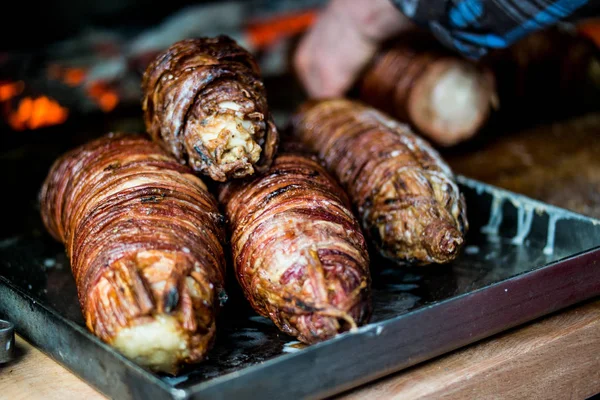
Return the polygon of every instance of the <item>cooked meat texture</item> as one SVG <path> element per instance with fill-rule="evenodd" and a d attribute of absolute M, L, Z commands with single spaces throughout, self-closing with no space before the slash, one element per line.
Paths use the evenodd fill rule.
<path fill-rule="evenodd" d="M 456 258 L 460 251 L 468 228 L 465 203 L 449 167 L 429 144 L 411 132 L 408 126 L 399 123 L 382 113 L 361 103 L 343 99 L 320 100 L 304 104 L 293 118 L 294 133 L 313 150 L 317 152 L 329 170 L 335 174 L 348 193 L 361 220 L 362 225 L 383 255 L 400 263 L 411 264 L 446 263 Z"/>
<path fill-rule="evenodd" d="M 231 242 L 235 271 L 247 299 L 258 313 L 269 318 L 284 332 L 310 344 L 330 338 L 367 322 L 371 312 L 369 260 L 365 240 L 342 189 L 317 161 L 316 157 L 308 154 L 296 145 L 290 144 L 283 153 L 277 156 L 271 168 L 263 175 L 247 181 L 233 181 L 221 186 L 219 198 L 226 212 L 232 233 Z"/>
<path fill-rule="evenodd" d="M 435 42 L 434 38 L 421 37 L 416 38 L 411 34 L 403 36 L 383 49 L 366 70 L 359 83 L 361 100 L 411 125 L 429 139 L 441 146 L 451 146 L 471 138 L 484 126 L 497 99 L 493 75 L 489 69 L 478 65 L 471 61 L 449 52 L 429 42 Z"/>
<path fill-rule="evenodd" d="M 215 339 L 215 318 L 224 284 L 224 219 L 218 211 L 216 200 L 208 192 L 203 182 L 156 144 L 140 135 L 109 134 L 68 152 L 54 163 L 40 193 L 42 219 L 49 232 L 65 245 L 76 283 L 80 305 L 88 328 L 97 336 L 137 362 L 154 370 L 175 373 L 181 363 L 193 363 L 201 361 Z"/>
<path fill-rule="evenodd" d="M 153 61 L 146 69 L 142 83 L 144 117 L 147 130 L 154 140 L 159 142 L 181 162 L 187 162 L 194 170 L 220 182 L 252 175 L 256 172 L 264 172 L 272 162 L 278 143 L 278 134 L 268 109 L 264 86 L 260 78 L 259 68 L 253 56 L 229 37 L 221 36 L 212 38 L 187 39 L 175 43 Z"/>

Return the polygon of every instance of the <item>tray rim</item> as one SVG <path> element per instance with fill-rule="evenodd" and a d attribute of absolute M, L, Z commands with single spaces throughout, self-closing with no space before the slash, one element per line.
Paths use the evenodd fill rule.
<path fill-rule="evenodd" d="M 324 349 L 330 349 L 354 337 L 373 335 L 395 325 L 402 325 L 401 320 L 414 315 L 419 315 L 433 307 L 445 306 L 483 292 L 487 292 L 507 283 L 529 277 L 534 277 L 544 271 L 570 263 L 583 257 L 590 257 L 600 260 L 600 245 L 568 255 L 557 260 L 539 266 L 532 270 L 519 273 L 484 287 L 430 304 L 383 321 L 368 324 L 359 328 L 355 331 L 342 334 L 325 342 L 314 344 L 301 352 L 284 354 L 258 364 L 248 366 L 194 385 L 184 389 L 178 389 L 165 382 L 153 373 L 145 369 L 121 354 L 95 336 L 84 327 L 64 317 L 55 310 L 39 302 L 32 296 L 4 277 L 0 275 L 0 294 L 3 285 L 16 295 L 30 302 L 45 313 L 56 316 L 57 324 L 65 325 L 64 329 L 69 329 L 91 341 L 91 345 L 100 347 L 116 362 L 123 363 L 125 367 L 138 375 L 141 380 L 161 390 L 165 398 L 180 399 L 196 398 L 208 390 L 214 390 L 233 381 L 287 363 L 291 360 L 318 354 Z M 600 225 L 600 220 L 556 206 L 492 185 L 461 175 L 456 175 L 457 183 L 478 191 L 482 190 L 497 196 L 514 201 L 524 201 L 544 211 L 556 214 L 572 219 L 582 220 L 596 225 Z M 59 358 L 44 346 L 31 339 L 32 335 L 17 325 L 18 334 L 31 341 L 36 347 L 102 393 L 112 395 L 110 388 L 101 387 L 97 382 L 83 377 L 81 373 Z M 515 326 L 517 326 L 549 313 L 562 309 L 600 294 L 600 290 L 598 293 L 591 293 L 568 304 L 563 304 L 539 314 L 529 317 L 497 331 L 484 334 L 480 337 L 439 353 L 438 355 L 454 350 Z M 312 393 L 310 397 L 317 395 L 332 395 L 416 364 L 437 356 L 433 355 L 406 365 L 393 367 L 385 372 L 381 371 L 361 382 L 354 381 L 345 387 L 328 388 L 324 393 Z"/>
<path fill-rule="evenodd" d="M 600 225 L 600 219 L 589 216 L 551 204 L 535 199 L 525 195 L 521 194 L 493 185 L 462 175 L 455 175 L 455 178 L 458 183 L 476 190 L 480 188 L 484 189 L 489 192 L 494 196 L 499 195 L 507 199 L 518 201 L 525 201 L 531 204 L 535 204 L 537 208 L 551 211 L 554 213 L 564 215 L 574 219 L 583 220 L 591 223 L 595 225 Z M 600 247 L 599 245 L 595 247 Z"/>
<path fill-rule="evenodd" d="M 171 392 L 174 388 L 149 371 L 145 369 L 136 363 L 115 350 L 110 346 L 91 333 L 87 328 L 63 316 L 55 310 L 42 303 L 38 302 L 34 297 L 0 274 L 0 294 L 4 294 L 3 285 L 9 291 L 29 302 L 43 313 L 52 315 L 56 317 L 55 323 L 59 325 L 64 325 L 64 329 L 71 329 L 75 334 L 80 335 L 90 342 L 91 346 L 96 346 L 104 350 L 106 354 L 115 359 L 115 361 L 123 364 L 144 379 L 148 379 L 150 384 L 155 384 L 162 390 L 166 392 Z M 40 344 L 34 339 L 34 335 L 26 330 L 23 330 L 15 320 L 15 327 L 16 333 L 29 341 L 39 350 L 66 368 L 85 382 L 90 385 L 103 394 L 111 394 L 104 390 L 93 382 L 87 379 L 76 369 L 72 368 L 70 364 L 63 361 L 50 351 L 46 349 L 44 345 Z M 0 301 L 0 315 L 9 313 L 2 313 L 2 301 Z M 0 296 L 0 300 L 5 297 Z M 179 396 L 174 398 L 184 398 Z"/>
<path fill-rule="evenodd" d="M 381 322 L 367 324 L 352 332 L 346 332 L 325 342 L 318 343 L 306 348 L 300 353 L 285 354 L 264 362 L 214 378 L 208 381 L 199 383 L 185 390 L 190 397 L 195 399 L 205 395 L 206 390 L 214 390 L 243 376 L 252 374 L 263 369 L 276 366 L 303 354 L 318 353 L 320 349 L 329 347 L 335 343 L 341 342 L 356 336 L 377 334 L 380 329 L 401 323 L 400 320 L 410 316 L 422 315 L 427 309 L 436 308 L 457 302 L 500 287 L 507 283 L 526 278 L 534 278 L 541 273 L 553 268 L 561 267 L 568 262 L 577 260 L 584 256 L 591 256 L 600 261 L 600 245 L 588 250 L 573 254 L 530 271 L 521 273 L 497 282 L 482 288 L 431 304 Z M 537 318 L 568 307 L 600 295 L 600 289 L 597 293 L 592 293 L 574 301 L 526 318 L 504 327 L 504 328 L 483 334 L 473 340 L 419 360 L 388 371 L 379 373 L 361 382 L 353 382 L 347 387 L 340 390 L 339 388 L 324 390 L 318 397 L 309 396 L 309 398 L 322 398 L 330 396 L 375 380 L 395 372 L 399 371 L 435 357 L 460 348 L 491 336 L 495 334 L 529 322 Z M 215 398 L 229 398 L 226 396 L 219 396 Z M 209 395 L 213 399 L 214 392 Z"/>

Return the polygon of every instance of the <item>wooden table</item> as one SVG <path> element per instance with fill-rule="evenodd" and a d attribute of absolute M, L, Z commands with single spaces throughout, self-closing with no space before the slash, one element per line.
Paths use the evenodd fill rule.
<path fill-rule="evenodd" d="M 340 398 L 457 399 L 471 398 L 486 399 L 558 398 L 585 399 L 600 392 L 600 298 L 503 333 L 341 395 Z M 591 115 L 547 128 L 530 130 L 518 135 L 487 142 L 479 148 L 456 152 L 446 155 L 455 171 L 588 215 L 600 217 L 600 115 Z M 15 361 L 0 368 L 0 399 L 30 399 L 61 400 L 73 398 L 97 399 L 104 398 L 88 385 L 23 340 L 18 337 L 17 344 L 20 354 Z"/>
<path fill-rule="evenodd" d="M 600 300 L 595 300 L 488 339 L 383 379 L 340 396 L 349 399 L 395 398 L 400 399 L 493 399 L 502 394 L 502 399 L 546 399 L 585 399 L 596 393 L 600 393 Z M 15 400 L 35 399 L 62 400 L 74 398 L 91 400 L 105 398 L 84 382 L 20 338 L 16 338 L 20 358 L 0 369 L 0 398 Z"/>

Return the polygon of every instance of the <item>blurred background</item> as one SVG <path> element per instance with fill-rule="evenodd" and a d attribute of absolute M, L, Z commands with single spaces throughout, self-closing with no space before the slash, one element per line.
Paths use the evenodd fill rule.
<path fill-rule="evenodd" d="M 144 132 L 141 105 L 141 78 L 147 65 L 157 54 L 178 40 L 201 36 L 229 35 L 257 56 L 264 76 L 272 111 L 279 124 L 285 123 L 287 116 L 303 96 L 300 88 L 289 75 L 289 59 L 290 49 L 302 33 L 314 22 L 317 10 L 326 2 L 317 0 L 303 1 L 278 0 L 216 1 L 194 1 L 174 0 L 159 2 L 144 0 L 108 0 L 101 2 L 70 0 L 50 0 L 41 2 L 12 2 L 2 5 L 2 16 L 15 15 L 18 23 L 0 23 L 0 168 L 5 195 L 0 200 L 7 212 L 0 227 L 0 238 L 13 236 L 32 230 L 40 235 L 37 195 L 50 166 L 60 154 L 90 139 L 111 131 Z"/>
<path fill-rule="evenodd" d="M 198 36 L 229 35 L 257 56 L 267 83 L 272 109 L 292 109 L 301 93 L 290 67 L 289 60 L 298 37 L 314 23 L 318 10 L 326 4 L 325 0 L 294 1 L 290 0 L 203 1 L 172 0 L 165 3 L 143 0 L 107 0 L 103 2 L 82 2 L 74 0 L 51 0 L 40 2 L 12 2 L 4 15 L 16 15 L 19 24 L 1 23 L 0 68 L 0 126 L 3 131 L 23 131 L 40 129 L 71 122 L 78 118 L 129 110 L 134 115 L 139 114 L 140 80 L 145 67 L 158 53 L 177 40 Z M 565 114 L 583 112 L 596 105 L 597 86 L 588 84 L 579 70 L 556 71 L 564 62 L 560 50 L 551 56 L 540 57 L 529 71 L 527 79 L 534 77 L 531 85 L 541 98 L 549 98 L 544 93 L 556 93 L 555 86 L 577 86 L 582 90 L 576 105 L 572 103 L 573 95 L 565 103 L 569 109 Z M 505 64 L 498 78 L 512 80 L 525 79 L 525 75 L 517 77 Z M 587 23 L 585 32 L 599 40 L 600 24 Z M 558 107 L 562 98 L 551 101 L 557 111 L 563 111 L 566 107 Z M 516 66 L 520 61 L 510 57 L 502 61 Z M 505 111 L 510 110 L 512 99 L 499 108 Z M 595 79 L 600 80 L 600 67 L 596 61 Z M 569 36 L 577 27 L 562 27 Z M 567 39 L 562 45 L 566 49 L 573 46 Z M 514 86 L 501 83 L 500 88 Z M 572 53 L 572 58 L 582 56 Z M 586 67 L 585 74 L 593 67 Z"/>
<path fill-rule="evenodd" d="M 175 41 L 191 37 L 227 34 L 257 55 L 265 76 L 279 75 L 288 68 L 286 57 L 291 39 L 307 28 L 314 20 L 316 11 L 325 1 L 254 0 L 229 2 L 176 0 L 165 2 L 118 0 L 110 0 L 103 2 L 81 2 L 73 0 L 54 0 L 43 2 L 15 2 L 10 5 L 18 8 L 5 14 L 23 16 L 16 31 L 13 24 L 1 24 L 3 40 L 0 49 L 0 105 L 3 123 L 15 131 L 32 130 L 65 123 L 82 115 L 113 112 L 133 106 L 139 108 L 141 75 L 151 59 Z"/>
<path fill-rule="evenodd" d="M 15 169 L 15 160 L 31 159 L 14 178 L 13 187 L 24 185 L 34 195 L 51 162 L 63 151 L 94 136 L 110 131 L 143 131 L 140 82 L 146 66 L 160 52 L 176 41 L 186 38 L 227 34 L 256 55 L 262 69 L 271 110 L 279 127 L 285 126 L 289 114 L 306 97 L 290 66 L 290 58 L 299 38 L 315 21 L 326 0 L 167 1 L 131 0 L 107 0 L 99 2 L 68 0 L 3 3 L 4 22 L 0 29 L 0 168 Z M 450 149 L 441 149 L 455 171 L 561 205 L 571 204 L 570 208 L 600 217 L 600 145 L 595 145 L 600 129 L 600 60 L 597 53 L 600 40 L 600 19 L 593 19 L 577 25 L 563 25 L 529 37 L 511 48 L 491 53 L 483 62 L 491 64 L 498 90 L 499 103 L 488 122 L 472 140 Z M 561 191 L 552 190 L 544 176 L 568 189 Z M 562 159 L 568 166 L 557 170 Z M 13 15 L 16 22 L 7 21 Z"/>

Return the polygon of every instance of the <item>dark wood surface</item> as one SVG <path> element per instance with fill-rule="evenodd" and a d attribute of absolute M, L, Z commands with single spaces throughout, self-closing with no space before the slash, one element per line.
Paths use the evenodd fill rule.
<path fill-rule="evenodd" d="M 347 400 L 362 399 L 562 399 L 587 399 L 600 391 L 600 300 L 596 300 L 495 336 L 418 366 L 367 385 L 342 396 Z"/>

